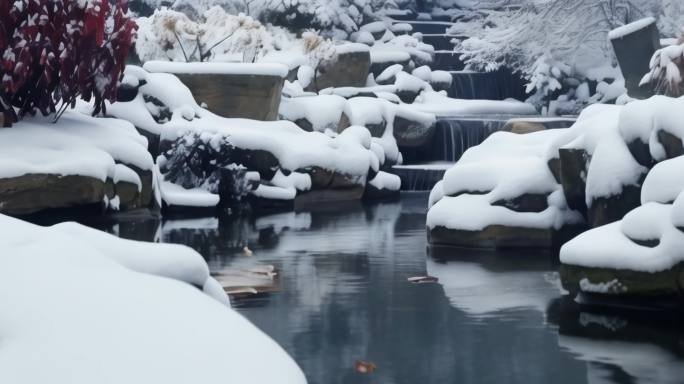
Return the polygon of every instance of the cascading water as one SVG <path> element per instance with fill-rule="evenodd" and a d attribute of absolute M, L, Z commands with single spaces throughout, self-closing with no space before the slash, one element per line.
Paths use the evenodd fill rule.
<path fill-rule="evenodd" d="M 406 165 L 394 167 L 393 172 L 402 178 L 402 190 L 414 191 L 429 190 L 442 178 L 446 170 L 459 160 L 468 149 L 481 143 L 492 134 L 502 129 L 510 117 L 494 118 L 474 118 L 440 118 L 437 122 L 435 134 L 430 144 L 418 149 L 406 148 L 401 149 Z"/>
<path fill-rule="evenodd" d="M 519 76 L 511 73 L 511 71 L 506 69 L 501 69 L 491 72 L 455 71 L 451 72 L 453 81 L 448 93 L 449 97 L 464 99 L 477 99 L 500 100 L 511 98 L 522 100 L 526 100 L 525 85 L 524 80 Z"/>

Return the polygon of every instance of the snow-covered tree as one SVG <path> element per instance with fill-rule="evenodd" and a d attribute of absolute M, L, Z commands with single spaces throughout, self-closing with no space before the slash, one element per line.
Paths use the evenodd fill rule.
<path fill-rule="evenodd" d="M 243 13 L 264 23 L 268 23 L 283 27 L 293 32 L 300 33 L 306 30 L 313 29 L 320 31 L 324 36 L 331 37 L 345 38 L 351 33 L 357 31 L 359 26 L 368 22 L 378 20 L 384 10 L 411 7 L 415 7 L 415 0 L 215 0 L 135 0 L 137 8 L 158 9 L 165 6 L 169 9 L 183 13 L 192 19 L 198 20 L 208 9 L 217 5 L 233 15 Z"/>
<path fill-rule="evenodd" d="M 527 0 L 515 7 L 507 6 L 505 1 L 485 0 L 471 2 L 471 8 L 466 8 L 454 14 L 459 22 L 449 32 L 465 38 L 457 44 L 457 49 L 468 68 L 483 71 L 492 71 L 504 66 L 521 74 L 530 81 L 529 91 L 533 93 L 532 101 L 537 103 L 548 96 L 550 83 L 545 81 L 539 59 L 544 57 L 543 62 L 551 63 L 550 68 L 565 68 L 556 80 L 563 85 L 563 94 L 573 98 L 577 87 L 587 81 L 604 82 L 597 89 L 606 91 L 606 95 L 594 96 L 591 100 L 612 100 L 606 96 L 615 97 L 621 87 L 622 81 L 608 36 L 609 32 L 618 27 L 648 16 L 658 17 L 661 25 L 668 25 L 681 16 L 681 0 Z"/>
<path fill-rule="evenodd" d="M 272 45 L 270 34 L 260 22 L 245 14 L 233 15 L 226 12 L 223 8 L 216 6 L 205 11 L 198 20 L 193 20 L 184 13 L 164 8 L 156 11 L 152 16 L 137 19 L 140 27 L 136 49 L 139 56 L 142 60 L 163 59 L 174 61 L 214 61 L 226 59 L 232 55 L 240 55 L 241 61 L 251 62 L 264 51 L 269 49 Z"/>
<path fill-rule="evenodd" d="M 116 96 L 116 86 L 122 74 L 129 49 L 133 41 L 136 25 L 127 15 L 127 4 L 125 0 L 117 0 L 113 5 L 107 0 L 16 0 L 0 2 L 0 75 L 2 82 L 0 89 L 0 110 L 10 122 L 26 114 L 34 114 L 36 109 L 46 115 L 65 110 L 80 97 L 87 101 L 94 100 L 95 114 L 105 108 L 105 101 L 114 101 Z"/>

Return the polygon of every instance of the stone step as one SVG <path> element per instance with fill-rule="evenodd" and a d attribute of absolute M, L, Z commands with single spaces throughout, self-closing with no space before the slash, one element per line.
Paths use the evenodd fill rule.
<path fill-rule="evenodd" d="M 525 90 L 525 82 L 520 76 L 513 74 L 508 70 L 504 69 L 491 72 L 452 71 L 452 82 L 451 87 L 447 92 L 449 97 L 463 99 L 503 100 L 508 98 L 512 98 L 523 101 L 527 98 Z"/>
<path fill-rule="evenodd" d="M 412 25 L 414 34 L 416 32 L 424 34 L 446 34 L 448 29 L 453 25 L 453 23 L 440 21 L 402 21 L 403 23 L 407 23 Z"/>
<path fill-rule="evenodd" d="M 450 50 L 439 50 L 435 51 L 433 62 L 430 67 L 434 70 L 453 71 L 459 71 L 463 70 L 465 66 L 463 62 L 459 59 L 459 54 L 454 52 L 451 48 Z"/>
<path fill-rule="evenodd" d="M 449 51 L 449 53 L 454 50 L 454 45 L 451 41 L 459 36 L 454 35 L 444 34 L 423 34 L 422 38 L 424 43 L 434 46 L 435 51 Z"/>

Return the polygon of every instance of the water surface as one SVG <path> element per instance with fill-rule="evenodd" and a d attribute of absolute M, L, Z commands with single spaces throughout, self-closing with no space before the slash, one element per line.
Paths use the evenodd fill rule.
<path fill-rule="evenodd" d="M 280 274 L 280 292 L 234 301 L 237 310 L 281 344 L 301 366 L 312 384 L 356 383 L 625 383 L 684 383 L 684 339 L 680 320 L 668 321 L 657 313 L 638 317 L 582 311 L 560 293 L 554 255 L 519 252 L 502 254 L 451 249 L 428 250 L 424 226 L 427 194 L 411 192 L 395 203 L 326 205 L 312 212 L 293 212 L 237 219 L 214 219 L 168 220 L 160 223 L 140 218 L 123 218 L 105 228 L 122 236 L 187 244 L 204 254 L 212 270 L 263 263 L 276 265 Z M 363 375 L 353 371 L 356 360 L 370 361 L 378 367 L 374 373 Z M 440 278 L 437 284 L 410 284 L 406 278 L 426 274 Z M 253 257 L 245 256 L 244 245 L 253 251 Z"/>

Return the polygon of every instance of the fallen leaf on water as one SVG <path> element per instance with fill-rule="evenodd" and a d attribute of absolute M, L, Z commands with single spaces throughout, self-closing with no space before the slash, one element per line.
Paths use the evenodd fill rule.
<path fill-rule="evenodd" d="M 354 368 L 357 373 L 367 374 L 369 373 L 373 373 L 377 367 L 374 363 L 359 360 L 355 363 Z"/>
<path fill-rule="evenodd" d="M 417 276 L 413 277 L 409 277 L 407 280 L 412 283 L 418 284 L 425 283 L 436 283 L 439 281 L 438 278 L 431 276 Z"/>
<path fill-rule="evenodd" d="M 249 294 L 258 294 L 258 292 L 255 288 L 251 287 L 240 287 L 238 288 L 224 288 L 224 290 L 228 295 Z"/>

